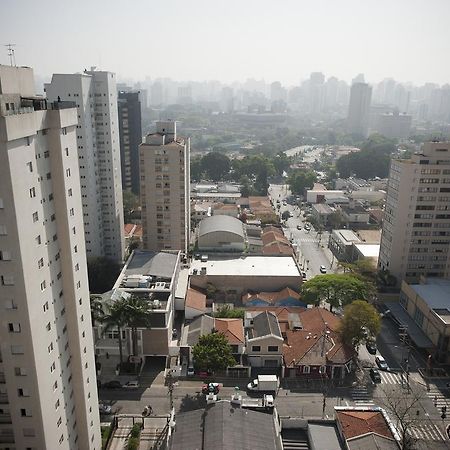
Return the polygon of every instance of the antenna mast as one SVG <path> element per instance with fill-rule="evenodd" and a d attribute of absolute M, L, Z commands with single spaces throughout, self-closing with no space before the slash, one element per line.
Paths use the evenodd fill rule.
<path fill-rule="evenodd" d="M 14 46 L 15 48 L 16 44 L 9 43 L 4 46 L 7 47 L 8 53 L 8 55 L 10 59 L 10 65 L 12 66 L 16 66 L 15 55 L 15 51 Z"/>

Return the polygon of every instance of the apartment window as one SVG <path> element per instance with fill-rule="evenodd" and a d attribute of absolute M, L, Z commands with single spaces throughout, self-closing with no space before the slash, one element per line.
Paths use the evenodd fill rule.
<path fill-rule="evenodd" d="M 32 218 L 34 223 L 38 221 L 39 219 L 38 212 L 34 212 L 32 215 Z"/>
<path fill-rule="evenodd" d="M 50 369 L 51 373 L 53 373 L 55 371 L 56 367 L 55 362 L 53 362 Z"/>
<path fill-rule="evenodd" d="M 48 151 L 44 151 L 44 158 L 49 158 L 49 151 L 47 150 Z"/>
<path fill-rule="evenodd" d="M 48 300 L 43 306 L 43 308 L 44 312 L 48 311 L 49 307 Z"/>
<path fill-rule="evenodd" d="M 20 388 L 18 388 L 18 396 L 21 397 L 29 397 L 30 395 L 28 389 Z"/>
<path fill-rule="evenodd" d="M 3 209 L 4 207 L 3 199 L 1 197 L 0 199 L 0 209 Z"/>
<path fill-rule="evenodd" d="M 8 299 L 7 301 L 6 299 L 4 303 L 5 309 L 9 310 L 13 310 L 17 309 L 17 305 L 15 304 L 13 299 Z"/>
<path fill-rule="evenodd" d="M 60 416 L 57 422 L 57 426 L 59 427 L 62 423 L 62 419 Z"/>
<path fill-rule="evenodd" d="M 57 234 L 54 234 L 52 238 L 52 239 L 54 243 L 57 239 Z"/>
<path fill-rule="evenodd" d="M 303 366 L 302 371 L 305 374 L 309 374 L 310 372 L 310 366 Z"/>
<path fill-rule="evenodd" d="M 51 178 L 51 173 L 50 172 L 46 174 L 47 181 L 48 180 L 52 179 Z"/>
<path fill-rule="evenodd" d="M 72 195 L 72 188 L 69 188 L 68 191 L 68 196 L 71 197 Z"/>
<path fill-rule="evenodd" d="M 36 196 L 35 188 L 33 187 L 29 190 L 30 196 L 30 198 L 35 198 Z"/>
<path fill-rule="evenodd" d="M 69 216 L 74 216 L 74 208 L 70 208 L 69 214 L 71 215 Z"/>
<path fill-rule="evenodd" d="M 64 440 L 64 435 L 61 435 L 59 439 L 59 442 L 61 445 Z"/>
<path fill-rule="evenodd" d="M 11 348 L 11 354 L 15 355 L 24 354 L 24 346 L 20 345 L 12 345 Z"/>
<path fill-rule="evenodd" d="M 11 256 L 10 252 L 6 251 L 0 251 L 0 260 L 4 261 L 8 261 L 11 260 Z"/>
<path fill-rule="evenodd" d="M 67 135 L 67 130 L 64 126 L 64 128 L 62 128 L 62 135 Z"/>
<path fill-rule="evenodd" d="M 55 214 L 52 214 L 51 216 L 51 220 L 52 222 L 56 220 L 56 218 Z"/>
<path fill-rule="evenodd" d="M 58 252 L 55 256 L 55 261 L 58 261 L 60 258 L 60 253 Z"/>
<path fill-rule="evenodd" d="M 55 391 L 58 387 L 58 383 L 59 382 L 55 381 L 53 387 L 53 388 Z"/>
<path fill-rule="evenodd" d="M 9 286 L 14 285 L 14 279 L 13 275 L 2 275 L 1 278 L 1 284 L 4 286 Z"/>
<path fill-rule="evenodd" d="M 72 227 L 72 232 L 75 236 L 76 232 L 76 227 Z"/>
<path fill-rule="evenodd" d="M 31 417 L 32 415 L 31 410 L 29 409 L 22 408 L 21 410 L 20 408 L 20 413 L 22 417 Z"/>
<path fill-rule="evenodd" d="M 19 333 L 21 332 L 21 328 L 20 323 L 9 323 L 8 326 L 9 332 L 14 333 Z"/>
<path fill-rule="evenodd" d="M 71 175 L 70 168 L 66 169 L 66 177 L 70 177 Z"/>
<path fill-rule="evenodd" d="M 15 367 L 14 370 L 16 376 L 26 376 L 27 374 L 25 369 L 20 367 Z"/>
<path fill-rule="evenodd" d="M 53 343 L 50 343 L 49 347 L 48 345 L 48 353 L 51 353 L 52 352 L 54 347 L 53 348 Z"/>
<path fill-rule="evenodd" d="M 260 352 L 261 350 L 261 346 L 252 346 L 252 352 Z"/>
<path fill-rule="evenodd" d="M 40 285 L 41 291 L 44 291 L 46 288 L 46 281 L 44 281 L 46 280 L 42 281 Z"/>
<path fill-rule="evenodd" d="M 26 164 L 30 172 L 33 172 L 33 165 L 31 161 L 29 162 L 26 163 Z"/>
<path fill-rule="evenodd" d="M 79 265 L 78 262 L 75 266 L 75 271 L 79 271 Z"/>
<path fill-rule="evenodd" d="M 5 225 L 0 224 L 0 235 L 7 235 L 7 229 Z"/>
<path fill-rule="evenodd" d="M 35 435 L 35 430 L 32 428 L 23 428 L 23 436 L 26 437 L 34 437 Z"/>
<path fill-rule="evenodd" d="M 50 193 L 48 198 L 50 202 L 52 201 L 54 197 L 53 194 L 54 193 Z"/>
<path fill-rule="evenodd" d="M 46 326 L 46 330 L 49 331 L 51 330 L 51 324 L 49 321 Z"/>
<path fill-rule="evenodd" d="M 75 245 L 74 248 L 74 253 L 77 253 L 77 245 Z"/>
<path fill-rule="evenodd" d="M 76 285 L 76 287 L 78 290 L 81 286 L 81 282 L 79 280 Z"/>

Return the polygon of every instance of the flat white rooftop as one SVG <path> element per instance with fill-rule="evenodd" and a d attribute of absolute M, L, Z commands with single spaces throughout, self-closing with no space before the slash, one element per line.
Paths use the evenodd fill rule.
<path fill-rule="evenodd" d="M 378 244 L 354 244 L 355 246 L 364 257 L 373 258 L 378 258 L 380 249 L 380 245 Z"/>
<path fill-rule="evenodd" d="M 288 276 L 293 277 L 297 276 L 302 277 L 292 256 L 248 256 L 244 258 L 232 258 L 210 259 L 206 262 L 202 262 L 198 259 L 191 262 L 191 275 L 194 268 L 197 269 L 199 275 L 201 268 L 206 268 L 206 274 L 212 276 L 252 276 L 283 277 Z"/>

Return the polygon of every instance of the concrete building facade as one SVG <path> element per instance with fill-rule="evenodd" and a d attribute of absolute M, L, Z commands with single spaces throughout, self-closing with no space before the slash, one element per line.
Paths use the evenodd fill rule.
<path fill-rule="evenodd" d="M 123 190 L 128 190 L 139 196 L 140 185 L 139 174 L 139 146 L 142 142 L 141 111 L 140 92 L 129 92 L 119 91 L 118 96 L 118 112 L 120 143 L 121 169 L 122 177 L 122 186 Z"/>
<path fill-rule="evenodd" d="M 80 175 L 87 257 L 107 257 L 117 261 L 123 261 L 125 251 L 121 168 L 116 84 L 115 75 L 109 72 L 97 71 L 93 70 L 72 74 L 54 74 L 51 83 L 45 85 L 48 100 L 75 101 L 79 120 L 76 131 Z"/>
<path fill-rule="evenodd" d="M 348 114 L 348 132 L 366 137 L 367 137 L 369 128 L 370 108 L 372 92 L 372 88 L 368 84 L 357 82 L 352 85 L 350 93 L 350 98 Z"/>
<path fill-rule="evenodd" d="M 189 246 L 190 228 L 190 140 L 177 135 L 175 121 L 157 121 L 156 126 L 156 133 L 147 135 L 144 143 L 140 145 L 140 194 L 142 210 L 143 244 L 145 249 L 155 251 L 167 249 L 187 251 Z"/>
<path fill-rule="evenodd" d="M 379 269 L 388 271 L 397 278 L 398 284 L 403 280 L 410 282 L 418 281 L 421 275 L 429 277 L 450 277 L 450 142 L 429 142 L 424 144 L 420 153 L 416 153 L 409 160 L 393 160 L 391 164 L 381 242 L 379 261 Z"/>
<path fill-rule="evenodd" d="M 0 344 L 0 448 L 33 449 L 101 449 L 100 427 L 87 272 L 77 145 L 77 110 L 72 102 L 47 102 L 44 98 L 35 96 L 33 71 L 29 68 L 0 66 L 0 297 L 1 301 Z"/>

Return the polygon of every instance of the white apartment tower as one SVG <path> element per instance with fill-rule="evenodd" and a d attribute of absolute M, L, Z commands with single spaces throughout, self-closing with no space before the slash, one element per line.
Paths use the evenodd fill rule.
<path fill-rule="evenodd" d="M 52 104 L 41 97 L 35 97 L 33 71 L 29 68 L 0 66 L 0 387 L 0 448 L 31 449 L 101 449 L 96 378 L 90 310 L 76 134 L 77 110 L 67 102 Z"/>
<path fill-rule="evenodd" d="M 421 275 L 432 277 L 450 277 L 450 142 L 429 142 L 424 144 L 421 152 L 413 155 L 411 159 L 401 160 L 392 160 L 390 171 L 379 258 L 379 269 L 387 270 L 397 278 L 398 284 L 403 280 L 410 282 L 417 282 Z"/>
<path fill-rule="evenodd" d="M 77 141 L 85 233 L 87 257 L 104 256 L 121 262 L 124 258 L 124 234 L 120 146 L 118 119 L 116 82 L 114 73 L 93 70 L 74 74 L 54 74 L 51 83 L 45 86 L 48 99 L 52 101 L 75 101 L 78 113 Z"/>
<path fill-rule="evenodd" d="M 357 82 L 351 86 L 349 106 L 347 122 L 349 133 L 355 134 L 367 137 L 369 129 L 370 109 L 372 93 L 372 87 L 365 83 Z"/>
<path fill-rule="evenodd" d="M 167 249 L 187 251 L 189 246 L 190 228 L 190 140 L 177 135 L 175 121 L 158 121 L 156 125 L 156 133 L 147 135 L 144 143 L 140 145 L 140 191 L 142 212 L 143 242 L 144 249 L 156 251 Z"/>

